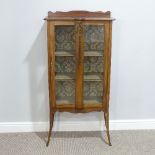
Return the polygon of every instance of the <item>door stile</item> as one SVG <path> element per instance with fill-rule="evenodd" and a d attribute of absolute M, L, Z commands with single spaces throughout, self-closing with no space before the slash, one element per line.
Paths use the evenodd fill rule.
<path fill-rule="evenodd" d="M 83 32 L 82 23 L 81 21 L 77 21 L 75 22 L 76 32 L 76 61 L 77 59 L 76 64 L 77 69 L 76 72 L 76 98 L 75 96 L 76 100 L 76 104 L 75 108 L 78 109 L 82 109 L 83 107 L 83 49 L 82 51 L 84 44 L 84 37 Z"/>
<path fill-rule="evenodd" d="M 103 83 L 104 87 L 103 85 L 104 90 L 103 101 L 103 107 L 107 112 L 109 108 L 109 95 L 110 91 L 109 93 L 110 85 L 110 72 L 111 60 L 110 56 L 111 58 L 111 47 L 110 49 L 111 41 L 111 27 L 108 21 L 106 24 L 105 22 L 105 36 L 104 40 L 105 42 L 104 46 L 105 44 L 104 51 L 104 85 Z"/>
<path fill-rule="evenodd" d="M 108 69 L 107 73 L 108 71 L 107 80 L 107 107 L 109 111 L 109 107 L 110 93 L 110 81 L 111 67 L 111 54 L 112 40 L 112 23 L 113 22 L 109 21 L 108 28 L 109 32 L 108 37 L 109 35 L 108 42 L 108 58 L 107 56 L 108 62 Z"/>
<path fill-rule="evenodd" d="M 54 26 L 53 22 L 50 22 L 49 20 L 47 27 L 48 25 L 48 74 L 49 90 L 49 97 L 50 109 L 52 109 L 56 107 L 56 100 L 55 85 L 55 64 L 54 66 L 55 62 L 55 48 L 54 41 L 55 43 L 54 32 Z"/>

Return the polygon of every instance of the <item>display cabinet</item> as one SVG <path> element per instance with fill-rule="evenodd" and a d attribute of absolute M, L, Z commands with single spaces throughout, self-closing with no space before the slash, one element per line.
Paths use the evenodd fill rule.
<path fill-rule="evenodd" d="M 110 139 L 109 128 L 109 105 L 110 83 L 111 50 L 112 22 L 114 20 L 111 16 L 109 11 L 107 12 L 69 11 L 71 12 L 49 12 L 45 20 L 47 20 L 48 51 L 48 73 L 49 93 L 50 125 L 48 138 L 47 145 L 48 146 L 50 140 L 54 117 L 55 112 L 67 111 L 68 112 L 80 112 L 103 111 L 104 115 L 107 137 L 108 137 L 108 144 L 111 145 Z"/>

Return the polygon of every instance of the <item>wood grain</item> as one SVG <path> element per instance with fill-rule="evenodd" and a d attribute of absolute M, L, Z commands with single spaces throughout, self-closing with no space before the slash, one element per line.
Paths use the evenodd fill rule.
<path fill-rule="evenodd" d="M 47 33 L 48 39 L 48 73 L 49 89 L 49 95 L 50 107 L 51 111 L 54 107 L 55 109 L 56 104 L 55 91 L 55 69 L 54 65 L 55 61 L 54 44 L 51 44 L 51 42 L 54 42 L 54 26 L 52 22 L 48 22 L 47 27 L 48 25 L 48 35 Z"/>
<path fill-rule="evenodd" d="M 86 11 L 79 10 L 81 11 L 76 10 L 78 11 L 60 12 L 62 11 L 53 12 L 49 11 L 48 13 L 48 17 L 105 17 L 110 18 L 111 12 L 109 11 L 105 12 L 99 11 L 94 12 Z"/>
<path fill-rule="evenodd" d="M 103 111 L 104 113 L 105 123 L 107 131 L 106 130 L 109 145 L 111 145 L 110 139 L 109 128 L 109 109 L 110 83 L 111 61 L 111 55 L 112 33 L 112 23 L 113 19 L 110 12 L 104 12 L 98 11 L 100 12 L 78 11 L 72 11 L 68 12 L 54 12 L 56 13 L 50 12 L 48 13 L 48 17 L 45 18 L 47 21 L 48 51 L 48 73 L 49 95 L 50 119 L 50 126 L 48 140 L 47 144 L 49 144 L 53 122 L 54 112 L 60 112 L 85 113 L 95 111 Z M 84 32 L 83 25 L 94 25 L 99 26 L 99 25 L 104 27 L 104 45 L 103 58 L 104 66 L 103 71 L 103 103 L 96 103 L 92 101 L 88 104 L 84 103 L 84 96 L 83 98 L 84 92 Z M 66 52 L 59 53 L 55 51 L 55 25 L 71 25 L 75 26 L 76 47 L 76 51 L 75 55 L 69 55 L 76 58 L 76 62 L 75 85 L 76 85 L 75 90 L 75 103 L 66 104 L 64 101 L 60 103 L 56 103 L 56 80 L 70 79 L 66 76 L 55 76 L 55 54 L 58 56 L 69 56 Z M 103 56 L 96 53 L 88 53 L 93 55 L 86 55 L 88 56 Z M 100 78 L 97 79 L 94 75 L 91 80 L 95 79 L 100 80 Z"/>
<path fill-rule="evenodd" d="M 110 81 L 111 67 L 111 53 L 112 39 L 112 22 L 109 22 L 108 27 L 109 33 L 107 38 L 108 42 L 108 48 L 107 46 L 108 50 L 107 61 L 108 66 L 107 64 L 108 67 L 107 72 L 107 93 L 106 91 L 107 95 L 106 93 L 107 97 L 106 95 L 107 101 L 107 111 L 109 111 L 109 106 L 110 92 Z"/>
<path fill-rule="evenodd" d="M 66 20 L 64 21 L 71 20 L 95 20 L 93 21 L 98 20 L 114 20 L 114 18 L 111 18 L 111 12 L 109 11 L 105 12 L 99 11 L 95 12 L 85 11 L 77 11 L 61 12 L 62 11 L 53 12 L 49 11 L 48 14 L 49 15 L 45 18 L 43 19 L 46 20 L 56 20 L 54 21 L 58 20 L 61 21 Z"/>
<path fill-rule="evenodd" d="M 78 109 L 82 109 L 83 105 L 83 49 L 82 51 L 83 47 L 83 39 L 82 35 L 83 31 L 81 26 L 81 22 L 75 22 L 76 26 L 76 61 L 77 59 L 76 64 L 77 68 L 76 73 L 76 108 Z"/>

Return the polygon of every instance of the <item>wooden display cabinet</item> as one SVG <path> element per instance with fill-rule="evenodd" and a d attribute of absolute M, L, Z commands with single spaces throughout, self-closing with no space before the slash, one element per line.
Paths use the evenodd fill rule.
<path fill-rule="evenodd" d="M 47 20 L 48 50 L 48 71 L 49 93 L 50 121 L 50 125 L 48 138 L 47 145 L 48 146 L 50 139 L 53 125 L 54 115 L 56 111 L 61 112 L 61 111 L 72 112 L 80 112 L 103 111 L 104 115 L 107 136 L 108 138 L 108 144 L 111 145 L 110 139 L 109 128 L 109 104 L 110 82 L 111 51 L 112 22 L 115 19 L 111 18 L 110 12 L 99 12 L 77 11 L 71 11 L 69 12 L 48 12 L 48 17 L 44 18 Z"/>

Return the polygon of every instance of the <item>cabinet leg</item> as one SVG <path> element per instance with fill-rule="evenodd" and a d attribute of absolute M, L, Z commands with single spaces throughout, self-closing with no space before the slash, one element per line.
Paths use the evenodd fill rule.
<path fill-rule="evenodd" d="M 50 141 L 52 129 L 53 128 L 54 114 L 53 112 L 50 116 L 50 123 L 49 128 L 48 139 L 46 145 L 48 147 Z"/>
<path fill-rule="evenodd" d="M 109 126 L 109 112 L 105 112 L 107 113 L 104 113 L 104 117 L 106 129 L 107 139 L 108 137 L 108 142 L 109 146 L 112 146 L 110 139 Z"/>

